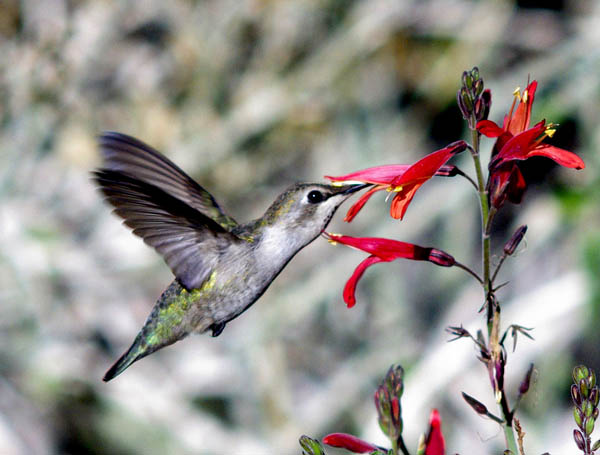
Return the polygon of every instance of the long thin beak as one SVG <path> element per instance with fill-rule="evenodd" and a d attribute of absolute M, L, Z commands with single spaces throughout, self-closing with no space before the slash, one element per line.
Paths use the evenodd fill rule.
<path fill-rule="evenodd" d="M 342 188 L 341 194 L 350 194 L 361 190 L 370 186 L 372 186 L 372 184 L 368 183 L 364 183 L 359 184 L 353 184 L 348 186 L 343 189 Z"/>

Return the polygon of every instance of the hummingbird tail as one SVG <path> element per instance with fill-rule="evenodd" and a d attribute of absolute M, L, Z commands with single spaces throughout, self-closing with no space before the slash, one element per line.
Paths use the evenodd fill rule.
<path fill-rule="evenodd" d="M 108 382 L 128 368 L 132 364 L 136 361 L 148 355 L 154 351 L 146 348 L 141 341 L 140 337 L 138 336 L 132 345 L 111 367 L 106 373 L 103 378 L 103 382 Z"/>
<path fill-rule="evenodd" d="M 163 293 L 157 302 L 142 329 L 131 346 L 106 373 L 103 379 L 106 383 L 114 378 L 138 360 L 187 336 L 190 331 L 188 310 L 191 306 L 190 299 L 190 294 L 183 290 L 180 284 L 175 280 Z"/>

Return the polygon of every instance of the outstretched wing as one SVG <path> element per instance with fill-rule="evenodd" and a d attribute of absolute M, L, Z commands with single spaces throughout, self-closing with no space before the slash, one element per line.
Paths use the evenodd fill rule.
<path fill-rule="evenodd" d="M 104 160 L 104 168 L 113 171 L 117 171 L 161 189 L 168 194 L 182 201 L 199 212 L 212 219 L 229 231 L 238 224 L 234 219 L 225 214 L 213 197 L 203 188 L 170 160 L 148 145 L 130 136 L 114 132 L 105 132 L 99 138 L 99 144 Z"/>
<path fill-rule="evenodd" d="M 143 238 L 144 242 L 155 248 L 162 256 L 177 278 L 188 290 L 200 288 L 215 267 L 222 252 L 239 239 L 216 221 L 158 187 L 118 171 L 107 169 L 101 169 L 93 173 L 94 178 L 110 204 L 115 207 L 114 213 L 123 218 L 125 224 L 133 229 L 133 233 Z"/>

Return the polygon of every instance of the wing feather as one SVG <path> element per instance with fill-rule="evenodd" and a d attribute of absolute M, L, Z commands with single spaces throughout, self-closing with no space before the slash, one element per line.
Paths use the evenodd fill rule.
<path fill-rule="evenodd" d="M 214 198 L 201 186 L 170 160 L 148 145 L 130 136 L 114 132 L 104 132 L 99 139 L 99 144 L 104 160 L 106 169 L 119 172 L 152 185 L 158 188 L 215 221 L 227 230 L 233 229 L 237 224 L 234 219 L 226 215 Z"/>
<path fill-rule="evenodd" d="M 110 169 L 101 169 L 93 173 L 96 181 L 107 200 L 115 208 L 114 212 L 124 220 L 124 224 L 133 229 L 133 233 L 141 238 L 161 255 L 183 286 L 189 289 L 200 288 L 218 262 L 220 251 L 240 240 L 217 221 L 157 186 L 133 177 L 128 174 Z"/>

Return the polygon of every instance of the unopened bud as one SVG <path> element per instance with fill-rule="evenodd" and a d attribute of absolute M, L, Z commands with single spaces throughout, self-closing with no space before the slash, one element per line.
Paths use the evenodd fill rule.
<path fill-rule="evenodd" d="M 600 440 L 597 440 L 592 446 L 592 450 L 593 452 L 599 449 L 600 449 Z"/>
<path fill-rule="evenodd" d="M 524 379 L 521 383 L 519 389 L 519 395 L 523 395 L 528 392 L 530 385 L 532 374 L 534 369 L 534 365 L 535 364 L 531 363 L 529 368 Z"/>
<path fill-rule="evenodd" d="M 449 267 L 453 266 L 456 262 L 454 258 L 446 252 L 433 248 L 431 248 L 427 260 L 437 265 L 445 267 Z"/>
<path fill-rule="evenodd" d="M 591 417 L 590 417 L 586 420 L 585 425 L 585 431 L 587 436 L 590 436 L 592 433 L 594 429 L 595 424 L 595 420 Z"/>
<path fill-rule="evenodd" d="M 475 117 L 477 121 L 486 120 L 488 117 L 491 105 L 491 91 L 488 89 L 483 92 L 476 100 L 474 104 L 474 108 L 473 110 Z"/>
<path fill-rule="evenodd" d="M 581 410 L 577 407 L 575 407 L 573 411 L 574 419 L 578 427 L 582 428 L 583 418 L 583 414 Z"/>
<path fill-rule="evenodd" d="M 579 382 L 579 388 L 583 397 L 584 398 L 588 398 L 589 392 L 588 386 L 586 381 L 585 379 L 581 379 Z"/>
<path fill-rule="evenodd" d="M 479 79 L 477 79 L 474 83 L 474 85 L 473 90 L 476 97 L 478 97 L 482 94 L 484 86 L 483 80 Z"/>
<path fill-rule="evenodd" d="M 591 402 L 587 401 L 586 401 L 583 407 L 584 415 L 587 417 L 592 417 L 593 411 L 594 411 L 594 407 Z"/>
<path fill-rule="evenodd" d="M 572 384 L 571 387 L 571 393 L 572 399 L 576 406 L 580 407 L 582 402 L 582 400 L 580 392 L 577 386 L 578 385 Z"/>
<path fill-rule="evenodd" d="M 451 153 L 453 154 L 457 154 L 462 152 L 467 149 L 468 145 L 464 140 L 460 140 L 452 143 L 445 147 L 446 149 L 451 148 Z"/>
<path fill-rule="evenodd" d="M 527 225 L 522 225 L 517 229 L 509 240 L 504 247 L 504 253 L 508 256 L 512 255 L 524 237 L 527 230 Z"/>
<path fill-rule="evenodd" d="M 575 383 L 579 383 L 580 380 L 585 379 L 589 376 L 589 371 L 587 367 L 583 365 L 578 365 L 580 366 L 575 367 L 573 373 L 573 378 Z"/>
<path fill-rule="evenodd" d="M 583 435 L 579 430 L 575 429 L 573 431 L 573 435 L 575 442 L 577 446 L 580 450 L 584 450 L 585 448 L 585 439 Z"/>
<path fill-rule="evenodd" d="M 487 407 L 485 405 L 474 398 L 463 392 L 462 391 L 462 395 L 465 400 L 473 409 L 476 412 L 481 415 L 487 415 L 488 413 Z"/>
<path fill-rule="evenodd" d="M 436 176 L 451 177 L 455 176 L 462 172 L 460 170 L 457 166 L 451 165 L 445 165 L 436 171 Z"/>
<path fill-rule="evenodd" d="M 305 435 L 300 437 L 299 442 L 303 450 L 303 454 L 308 455 L 324 455 L 324 449 L 318 441 L 311 438 Z"/>
<path fill-rule="evenodd" d="M 598 402 L 599 395 L 598 391 L 598 387 L 594 386 L 590 392 L 589 397 L 590 402 L 595 406 L 597 406 Z"/>
<path fill-rule="evenodd" d="M 498 390 L 503 390 L 504 380 L 504 362 L 502 358 L 495 362 L 495 375 L 497 387 Z"/>

